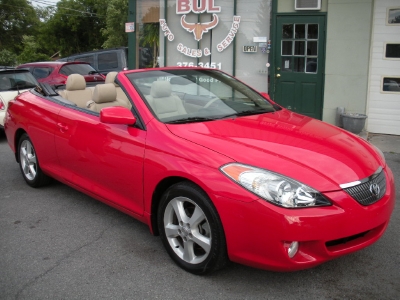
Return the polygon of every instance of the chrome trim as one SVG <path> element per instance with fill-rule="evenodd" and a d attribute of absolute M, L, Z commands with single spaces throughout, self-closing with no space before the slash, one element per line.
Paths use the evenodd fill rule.
<path fill-rule="evenodd" d="M 380 166 L 372 175 L 363 179 L 356 181 L 348 183 L 342 184 L 340 184 L 340 187 L 343 189 L 351 187 L 367 182 L 371 180 L 377 176 L 379 175 L 379 173 L 384 169 Z"/>

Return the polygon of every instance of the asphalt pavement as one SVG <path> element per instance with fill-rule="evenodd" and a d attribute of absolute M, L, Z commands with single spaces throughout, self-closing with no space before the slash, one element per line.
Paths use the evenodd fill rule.
<path fill-rule="evenodd" d="M 203 277 L 192 275 L 178 268 L 170 259 L 164 250 L 160 239 L 151 235 L 146 225 L 63 184 L 55 182 L 45 188 L 33 189 L 26 185 L 4 136 L 0 132 L 0 299 L 398 299 L 400 291 L 400 208 L 397 204 L 387 231 L 381 239 L 371 246 L 353 254 L 342 257 L 311 269 L 290 273 L 280 273 L 265 271 L 234 264 L 210 276 Z M 399 196 L 400 178 L 400 153 L 389 149 L 384 151 L 387 162 L 394 173 Z"/>

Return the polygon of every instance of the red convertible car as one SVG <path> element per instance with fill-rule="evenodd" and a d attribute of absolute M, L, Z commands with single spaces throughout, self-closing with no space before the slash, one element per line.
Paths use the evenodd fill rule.
<path fill-rule="evenodd" d="M 221 268 L 231 261 L 269 270 L 290 271 L 308 268 L 371 245 L 381 237 L 388 225 L 395 203 L 395 191 L 393 175 L 380 151 L 365 140 L 332 125 L 286 110 L 270 100 L 267 94 L 261 94 L 238 80 L 218 70 L 194 68 L 163 68 L 109 73 L 105 83 L 88 89 L 81 74 L 69 75 L 65 90 L 56 92 L 46 85 L 25 92 L 11 101 L 5 119 L 5 130 L 8 142 L 19 164 L 24 179 L 31 187 L 40 187 L 54 178 L 131 215 L 149 226 L 152 233 L 160 236 L 169 255 L 182 268 L 195 274 L 206 274 Z"/>

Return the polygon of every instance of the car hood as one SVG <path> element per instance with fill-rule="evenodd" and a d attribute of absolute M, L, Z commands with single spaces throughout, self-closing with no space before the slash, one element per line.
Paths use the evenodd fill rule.
<path fill-rule="evenodd" d="M 206 122 L 183 124 L 168 124 L 167 126 L 173 134 L 227 156 L 227 163 L 233 161 L 254 166 L 276 172 L 295 179 L 322 192 L 331 191 L 340 189 L 339 185 L 363 179 L 373 174 L 380 166 L 384 167 L 385 162 L 377 151 L 367 142 L 359 137 L 337 127 L 309 117 L 293 113 L 286 109 L 273 113 Z"/>

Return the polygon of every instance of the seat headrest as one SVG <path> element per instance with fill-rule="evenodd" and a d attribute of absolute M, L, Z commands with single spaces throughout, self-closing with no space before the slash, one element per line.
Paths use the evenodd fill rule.
<path fill-rule="evenodd" d="M 116 87 L 120 86 L 116 83 L 115 84 L 115 79 L 117 74 L 119 73 L 117 72 L 109 72 L 106 76 L 105 83 L 113 83 Z"/>
<path fill-rule="evenodd" d="M 103 103 L 116 101 L 117 94 L 116 93 L 116 89 L 113 83 L 108 83 L 106 84 L 100 84 L 96 85 L 93 94 L 93 101 L 96 103 Z"/>
<path fill-rule="evenodd" d="M 171 94 L 171 84 L 167 81 L 154 81 L 152 84 L 150 93 L 152 97 L 157 98 L 169 97 Z"/>
<path fill-rule="evenodd" d="M 72 74 L 68 76 L 66 84 L 66 90 L 71 91 L 80 90 L 84 90 L 86 87 L 86 83 L 85 79 L 82 75 L 78 74 Z"/>

